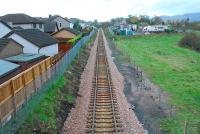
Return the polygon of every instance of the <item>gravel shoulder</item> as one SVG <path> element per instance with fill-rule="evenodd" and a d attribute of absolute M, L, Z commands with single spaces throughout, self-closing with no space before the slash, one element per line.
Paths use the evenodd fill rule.
<path fill-rule="evenodd" d="M 128 102 L 125 96 L 123 91 L 124 89 L 124 79 L 120 72 L 118 70 L 111 56 L 112 53 L 109 47 L 108 48 L 108 43 L 106 39 L 105 34 L 103 34 L 104 38 L 105 46 L 106 51 L 109 65 L 111 74 L 114 87 L 116 92 L 119 109 L 120 115 L 124 128 L 124 133 L 129 134 L 144 134 L 144 130 L 142 125 L 138 120 L 135 114 L 132 110 L 131 107 Z"/>
<path fill-rule="evenodd" d="M 81 82 L 79 90 L 77 100 L 76 98 L 76 103 L 75 108 L 72 109 L 67 119 L 64 124 L 63 133 L 64 134 L 84 134 L 86 130 L 85 128 L 86 126 L 88 109 L 89 101 L 90 96 L 92 88 L 92 84 L 94 73 L 95 65 L 96 53 L 98 37 L 99 32 L 97 35 L 96 41 L 95 39 L 94 45 L 91 50 L 91 52 L 86 66 L 85 67 L 84 71 L 81 76 Z"/>

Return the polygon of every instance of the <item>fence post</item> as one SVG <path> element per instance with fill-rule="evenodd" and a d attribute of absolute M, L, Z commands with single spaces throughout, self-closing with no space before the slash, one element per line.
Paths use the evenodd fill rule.
<path fill-rule="evenodd" d="M 184 128 L 184 134 L 187 134 L 187 121 L 185 121 Z"/>
<path fill-rule="evenodd" d="M 22 81 L 24 88 L 25 94 L 25 96 L 26 104 L 28 99 L 27 95 L 27 91 L 25 90 L 27 90 L 25 82 L 25 77 L 23 73 L 22 75 L 21 78 L 22 76 Z"/>
<path fill-rule="evenodd" d="M 46 75 L 46 83 L 48 81 L 48 77 L 47 66 L 46 59 L 44 62 L 45 68 L 45 72 L 44 72 Z M 61 59 L 62 59 L 62 58 L 61 57 Z"/>
<path fill-rule="evenodd" d="M 41 84 L 41 88 L 43 84 L 42 71 L 41 64 L 39 64 L 39 69 L 40 75 L 38 77 L 40 78 Z"/>
<path fill-rule="evenodd" d="M 33 77 L 33 82 L 35 93 L 37 92 L 36 83 L 35 78 L 36 80 L 35 75 L 35 73 L 33 68 L 31 69 Z"/>
<path fill-rule="evenodd" d="M 12 79 L 10 83 L 12 95 L 12 100 L 14 109 L 14 113 L 15 115 L 17 110 L 16 107 L 15 96 L 14 85 Z"/>

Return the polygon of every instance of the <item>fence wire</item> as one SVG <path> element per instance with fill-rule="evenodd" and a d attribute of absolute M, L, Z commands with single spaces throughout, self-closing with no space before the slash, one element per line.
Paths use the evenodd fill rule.
<path fill-rule="evenodd" d="M 89 35 L 84 37 L 75 44 L 73 48 L 64 55 L 56 64 L 52 66 L 40 75 L 36 77 L 33 81 L 28 84 L 14 96 L 13 96 L 7 100 L 7 101 L 2 104 L 0 104 L 0 115 L 2 115 L 6 106 L 10 106 L 8 107 L 8 111 L 12 111 L 7 118 L 1 123 L 0 134 L 11 134 L 16 133 L 18 129 L 23 123 L 29 114 L 39 103 L 44 97 L 46 92 L 52 87 L 53 83 L 55 83 L 60 77 L 64 75 L 65 70 L 68 68 L 79 52 L 80 48 L 86 44 L 89 41 L 96 31 L 93 30 Z M 12 109 L 13 104 L 18 104 L 17 108 L 16 110 L 12 110 L 13 108 Z M 3 113 L 6 114 L 8 113 Z"/>

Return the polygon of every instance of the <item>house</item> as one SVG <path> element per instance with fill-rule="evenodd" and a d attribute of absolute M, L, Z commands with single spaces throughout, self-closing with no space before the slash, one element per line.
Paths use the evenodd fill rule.
<path fill-rule="evenodd" d="M 21 53 L 23 53 L 23 46 L 18 43 L 12 39 L 1 38 L 0 41 L 0 59 L 6 58 L 12 56 L 17 55 Z"/>
<path fill-rule="evenodd" d="M 168 30 L 169 26 L 167 25 L 153 25 L 151 26 L 147 26 L 143 28 L 143 32 L 166 32 L 164 31 Z"/>
<path fill-rule="evenodd" d="M 69 28 L 62 28 L 61 30 L 56 32 L 52 34 L 53 37 L 59 40 L 63 40 L 61 39 L 67 40 L 72 39 L 78 35 L 80 35 L 80 32 L 77 31 L 73 29 Z"/>
<path fill-rule="evenodd" d="M 1 38 L 7 34 L 11 31 L 12 31 L 12 27 L 11 27 L 5 22 L 1 20 L 0 21 L 0 38 Z"/>
<path fill-rule="evenodd" d="M 73 29 L 74 25 L 74 23 L 67 18 L 64 18 L 70 22 L 70 27 L 68 27 Z"/>
<path fill-rule="evenodd" d="M 19 30 L 14 30 L 6 35 L 5 38 L 11 38 L 20 44 L 24 47 L 23 49 L 23 53 L 36 54 L 43 54 L 47 56 L 53 56 L 57 54 L 58 52 L 58 44 L 57 40 L 52 37 L 49 35 L 40 31 L 41 30 L 35 29 L 23 29 Z"/>
<path fill-rule="evenodd" d="M 70 28 L 71 24 L 71 22 L 69 20 L 62 17 L 58 15 L 52 16 L 50 14 L 48 21 L 49 21 L 53 22 L 51 21 L 56 22 L 57 25 L 59 30 L 63 28 Z"/>
<path fill-rule="evenodd" d="M 55 32 L 59 31 L 59 30 L 58 26 L 56 22 L 47 20 L 47 21 L 44 22 L 44 32 L 50 34 L 54 33 Z"/>
<path fill-rule="evenodd" d="M 69 40 L 74 38 L 78 36 L 79 34 L 80 36 L 80 32 L 75 31 L 74 29 L 68 28 L 62 28 L 61 30 L 52 34 L 52 36 L 58 40 L 59 40 L 59 44 L 58 48 L 59 52 L 67 52 L 72 46 L 72 44 L 69 44 L 68 41 Z"/>
<path fill-rule="evenodd" d="M 87 22 L 84 21 L 80 22 L 80 25 L 82 29 L 89 28 L 91 27 L 91 22 Z"/>
<path fill-rule="evenodd" d="M 137 25 L 135 24 L 121 24 L 118 26 L 114 26 L 113 29 L 115 32 L 116 33 L 122 35 L 129 35 L 127 36 L 135 35 L 137 30 Z"/>
<path fill-rule="evenodd" d="M 24 29 L 38 29 L 42 31 L 44 31 L 44 23 L 41 21 L 33 17 L 29 16 L 25 14 L 19 13 L 21 14 L 8 14 L 1 17 L 2 20 L 6 22 L 12 27 L 18 27 L 18 26 Z"/>

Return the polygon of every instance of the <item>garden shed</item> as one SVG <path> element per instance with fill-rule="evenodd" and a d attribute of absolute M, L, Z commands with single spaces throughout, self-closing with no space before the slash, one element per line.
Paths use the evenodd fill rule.
<path fill-rule="evenodd" d="M 52 34 L 52 35 L 55 39 L 59 40 L 58 51 L 61 52 L 67 52 L 72 46 L 72 44 L 68 42 L 70 40 L 75 38 L 80 35 L 80 32 L 75 31 L 74 29 L 68 28 L 64 28 L 59 31 Z"/>

